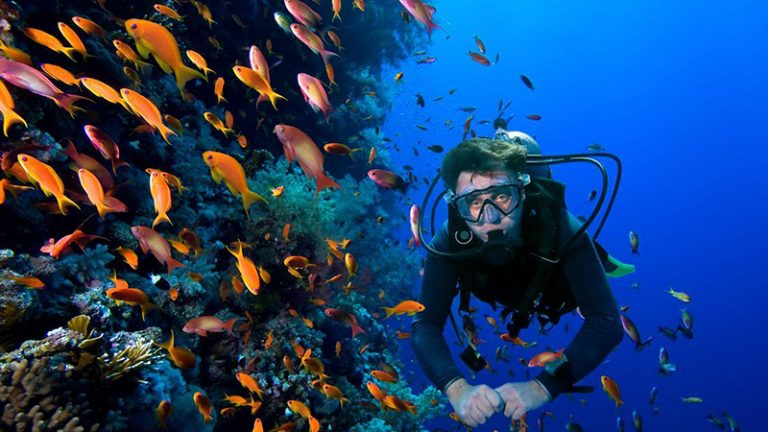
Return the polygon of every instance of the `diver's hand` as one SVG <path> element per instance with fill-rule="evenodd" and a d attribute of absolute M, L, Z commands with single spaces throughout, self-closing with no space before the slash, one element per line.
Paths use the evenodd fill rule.
<path fill-rule="evenodd" d="M 452 383 L 446 390 L 446 394 L 455 411 L 466 426 L 475 427 L 485 423 L 493 414 L 502 410 L 504 405 L 504 401 L 500 395 L 493 389 L 486 385 L 477 385 L 475 386 L 468 384 L 466 380 L 462 378 Z"/>
<path fill-rule="evenodd" d="M 504 415 L 510 417 L 514 420 L 518 420 L 525 414 L 543 405 L 548 402 L 550 398 L 548 393 L 543 386 L 534 380 L 522 382 L 507 383 L 495 389 L 502 397 L 506 404 Z"/>

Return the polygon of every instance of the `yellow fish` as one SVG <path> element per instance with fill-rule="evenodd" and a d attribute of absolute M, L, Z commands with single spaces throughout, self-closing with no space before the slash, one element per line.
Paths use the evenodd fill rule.
<path fill-rule="evenodd" d="M 71 205 L 79 210 L 79 205 L 64 195 L 64 186 L 61 179 L 52 167 L 28 155 L 22 153 L 17 156 L 18 161 L 24 170 L 30 180 L 42 190 L 47 197 L 52 195 L 56 198 L 60 212 L 65 215 L 67 214 L 66 208 Z"/>
<path fill-rule="evenodd" d="M 195 78 L 206 79 L 203 75 L 195 70 L 184 65 L 176 39 L 164 26 L 150 21 L 138 19 L 130 19 L 125 21 L 125 28 L 129 35 L 135 40 L 137 49 L 142 58 L 147 58 L 151 53 L 164 72 L 169 73 L 174 72 L 178 89 L 183 95 L 185 83 Z"/>
<path fill-rule="evenodd" d="M 243 206 L 247 216 L 249 207 L 258 200 L 268 205 L 268 201 L 265 198 L 249 189 L 242 165 L 232 157 L 223 153 L 212 151 L 207 151 L 203 153 L 203 160 L 210 168 L 212 177 L 217 184 L 224 180 L 225 184 L 232 194 L 236 196 L 242 196 L 243 202 Z"/>
<path fill-rule="evenodd" d="M 14 111 L 15 107 L 15 103 L 9 91 L 3 82 L 0 80 L 0 113 L 2 113 L 3 119 L 3 131 L 6 137 L 8 137 L 8 129 L 15 124 L 23 123 L 25 127 L 28 127 L 26 121 Z"/>
<path fill-rule="evenodd" d="M 170 145 L 167 135 L 177 135 L 172 129 L 163 124 L 163 117 L 156 105 L 151 101 L 139 93 L 127 88 L 123 88 L 120 92 L 125 101 L 131 109 L 131 112 L 142 118 L 150 125 L 160 131 L 162 138 Z"/>

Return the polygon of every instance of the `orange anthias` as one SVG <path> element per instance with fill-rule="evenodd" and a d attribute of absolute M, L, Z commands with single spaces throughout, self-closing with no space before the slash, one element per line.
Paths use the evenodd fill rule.
<path fill-rule="evenodd" d="M 64 186 L 61 179 L 52 167 L 26 154 L 21 153 L 16 158 L 30 180 L 43 191 L 46 196 L 53 195 L 56 199 L 60 212 L 65 215 L 67 214 L 66 208 L 72 206 L 79 209 L 79 205 L 64 195 Z"/>
<path fill-rule="evenodd" d="M 250 292 L 254 295 L 258 295 L 260 290 L 260 280 L 258 271 L 252 260 L 251 260 L 243 254 L 243 244 L 238 241 L 238 250 L 236 251 L 227 247 L 227 249 L 231 254 L 237 258 L 237 262 L 236 266 L 249 292 Z"/>

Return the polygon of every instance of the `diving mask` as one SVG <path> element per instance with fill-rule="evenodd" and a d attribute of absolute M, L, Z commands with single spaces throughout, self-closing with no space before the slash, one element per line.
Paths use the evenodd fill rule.
<path fill-rule="evenodd" d="M 493 185 L 483 189 L 475 190 L 458 195 L 448 192 L 445 199 L 454 206 L 459 216 L 467 222 L 482 225 L 487 223 L 496 224 L 500 222 L 503 217 L 508 216 L 520 205 L 524 197 L 523 189 L 530 181 L 529 175 L 523 174 L 518 182 Z"/>

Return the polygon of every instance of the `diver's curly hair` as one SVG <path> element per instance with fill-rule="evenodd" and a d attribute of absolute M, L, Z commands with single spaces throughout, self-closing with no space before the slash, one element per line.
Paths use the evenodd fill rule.
<path fill-rule="evenodd" d="M 441 175 L 446 188 L 454 191 L 460 172 L 465 171 L 470 171 L 478 173 L 487 173 L 506 170 L 514 173 L 523 172 L 526 167 L 526 160 L 527 150 L 525 146 L 515 143 L 478 137 L 463 141 L 447 153 L 442 162 Z"/>

